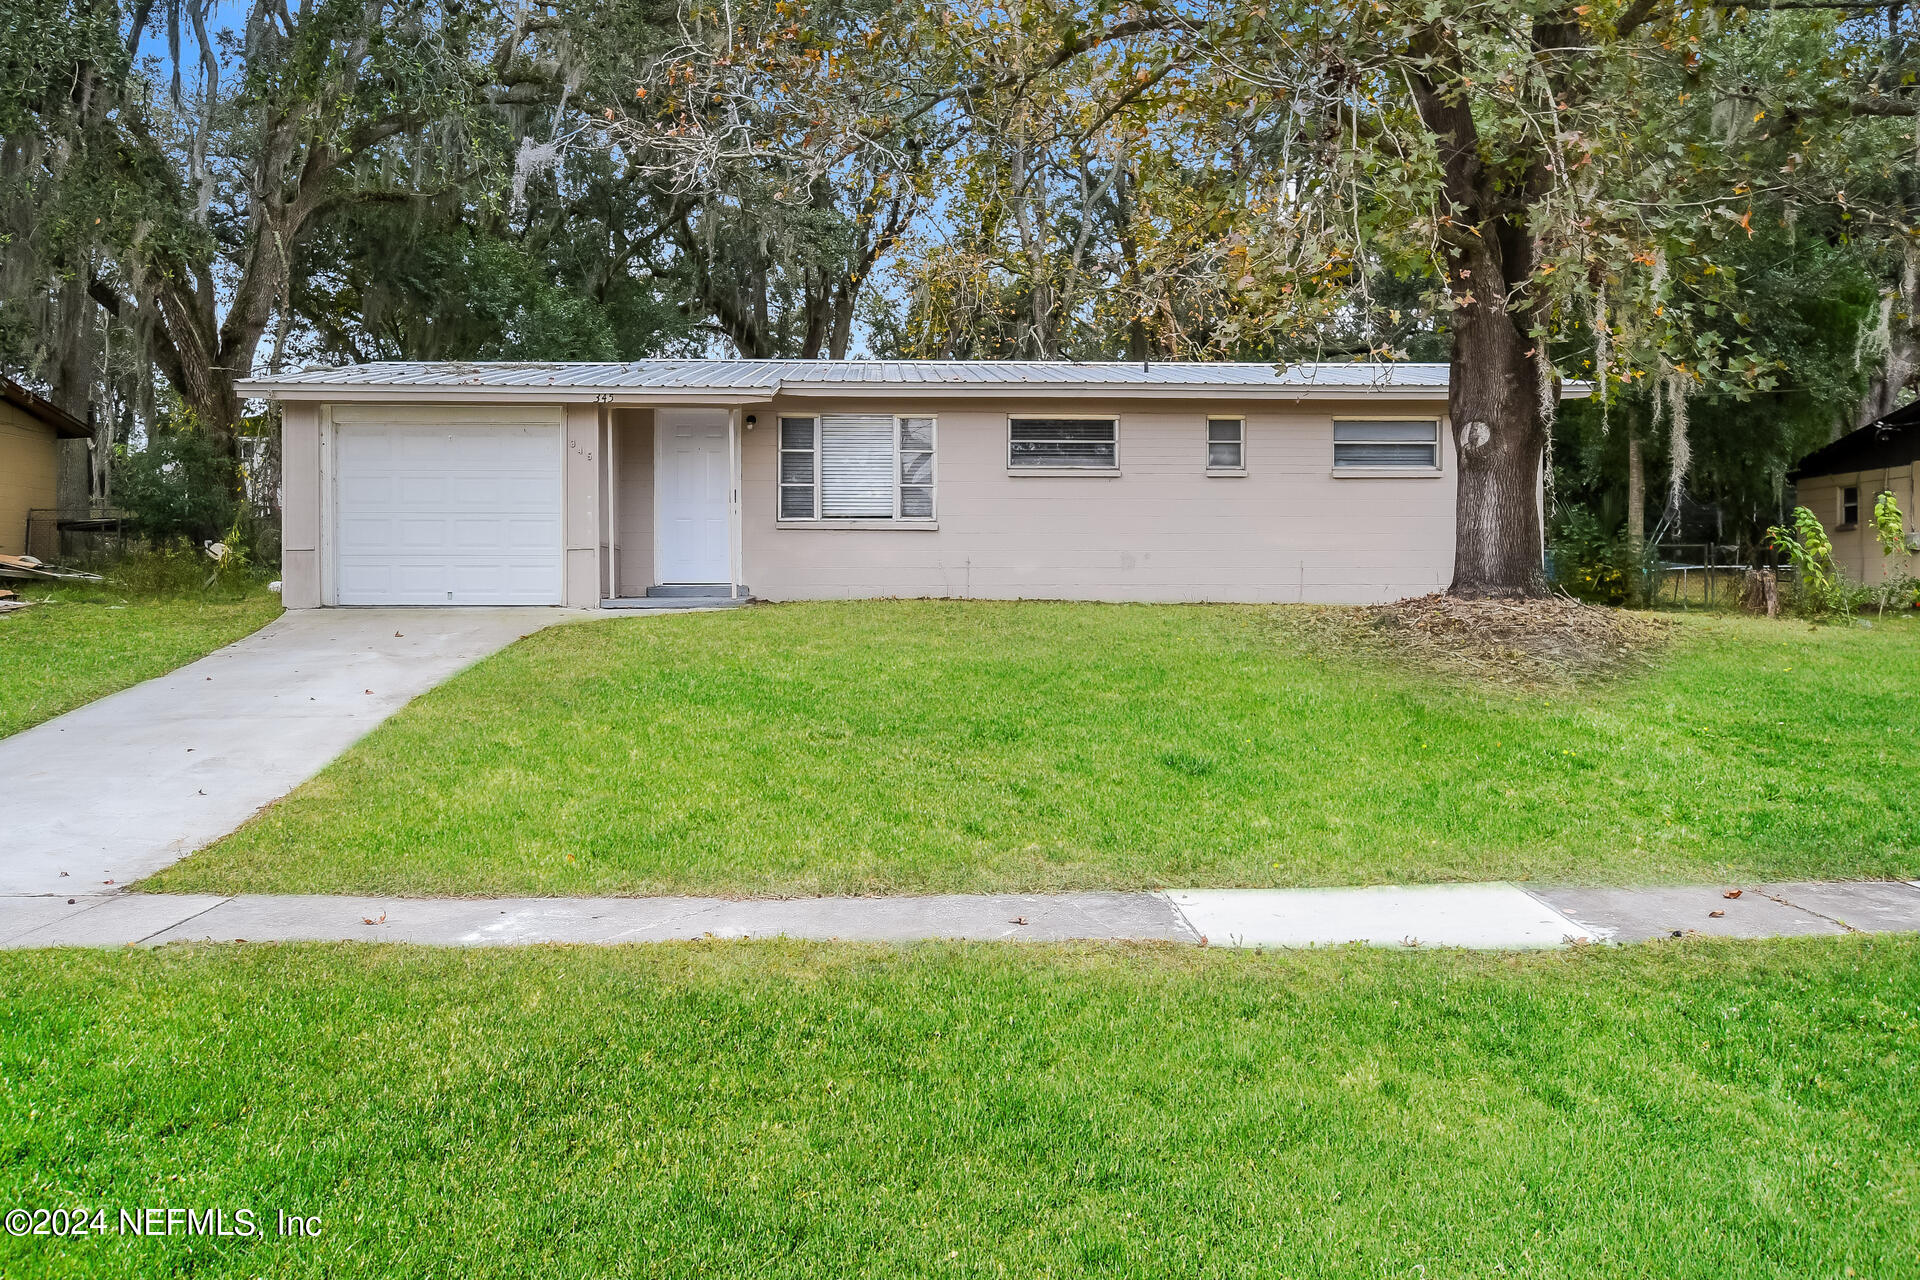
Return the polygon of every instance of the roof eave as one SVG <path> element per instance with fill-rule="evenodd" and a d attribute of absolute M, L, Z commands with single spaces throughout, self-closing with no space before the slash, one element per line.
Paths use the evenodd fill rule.
<path fill-rule="evenodd" d="M 552 387 L 480 385 L 435 385 L 280 383 L 263 380 L 243 380 L 235 388 L 243 395 L 284 402 L 458 403 L 476 401 L 535 401 L 545 403 L 607 403 L 615 405 L 703 405 L 720 407 L 763 404 L 773 399 L 840 399 L 915 396 L 957 396 L 971 399 L 1138 398 L 1164 399 L 1227 396 L 1263 400 L 1318 400 L 1378 396 L 1406 400 L 1446 400 L 1446 387 L 1365 385 L 1345 386 L 1237 386 L 1230 384 L 857 384 L 796 386 L 766 389 Z"/>
<path fill-rule="evenodd" d="M 594 385 L 336 383 L 265 379 L 241 379 L 235 386 L 241 395 L 287 402 L 459 403 L 477 400 L 555 403 L 603 403 L 628 406 L 681 405 L 728 407 L 765 404 L 773 399 L 830 399 L 914 396 L 952 396 L 982 399 L 1093 398 L 1173 399 L 1222 396 L 1271 401 L 1338 400 L 1365 397 L 1446 402 L 1449 389 L 1444 385 L 1395 385 L 1391 383 L 1297 384 L 1050 382 L 1013 383 L 905 382 L 812 383 L 769 387 L 626 387 Z M 1559 390 L 1561 401 L 1588 398 L 1594 391 L 1591 383 L 1565 382 Z"/>
<path fill-rule="evenodd" d="M 9 379 L 0 378 L 0 400 L 12 405 L 55 431 L 57 436 L 65 438 L 92 439 L 93 432 L 86 422 Z"/>
<path fill-rule="evenodd" d="M 766 389 L 630 388 L 540 386 L 351 384 L 291 383 L 249 379 L 236 382 L 238 394 L 280 402 L 311 403 L 377 402 L 382 403 L 452 403 L 505 400 L 553 404 L 670 405 L 705 407 L 731 407 L 766 404 L 774 394 Z"/>

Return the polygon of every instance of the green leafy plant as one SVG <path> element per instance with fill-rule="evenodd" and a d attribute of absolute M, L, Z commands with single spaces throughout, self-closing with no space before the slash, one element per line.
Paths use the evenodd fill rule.
<path fill-rule="evenodd" d="M 1577 598 L 1595 603 L 1617 605 L 1633 601 L 1636 583 L 1645 581 L 1645 565 L 1637 563 L 1625 540 L 1604 530 L 1598 517 L 1586 507 L 1568 507 L 1555 518 L 1551 542 L 1553 584 Z"/>
<path fill-rule="evenodd" d="M 218 586 L 227 590 L 245 586 L 252 574 L 254 560 L 251 527 L 243 511 L 237 509 L 233 521 L 225 535 L 217 541 L 210 540 L 203 544 L 202 552 L 212 563 L 212 571 L 204 583 L 209 589 Z"/>
<path fill-rule="evenodd" d="M 237 507 L 234 465 L 207 433 L 190 427 L 155 431 L 142 449 L 125 453 L 115 477 L 115 497 L 128 514 L 132 531 L 156 547 L 183 539 L 197 546 L 220 537 L 237 520 Z"/>
<path fill-rule="evenodd" d="M 1792 515 L 1793 527 L 1773 526 L 1767 530 L 1767 543 L 1787 556 L 1794 567 L 1796 584 L 1794 602 L 1799 611 L 1811 617 L 1848 616 L 1852 609 L 1852 594 L 1833 558 L 1833 548 L 1824 526 L 1816 515 L 1805 506 L 1796 506 Z"/>
<path fill-rule="evenodd" d="M 1883 615 L 1888 605 L 1903 600 L 1920 605 L 1920 583 L 1912 575 L 1899 571 L 1907 552 L 1904 519 L 1892 491 L 1881 491 L 1875 502 L 1872 515 L 1872 529 L 1882 551 L 1884 568 L 1881 583 L 1876 593 L 1879 612 Z"/>

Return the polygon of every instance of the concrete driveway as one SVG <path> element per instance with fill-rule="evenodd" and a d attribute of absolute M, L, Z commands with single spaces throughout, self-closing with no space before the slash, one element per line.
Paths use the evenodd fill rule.
<path fill-rule="evenodd" d="M 13 798 L 0 829 L 0 894 L 78 897 L 114 892 L 230 832 L 263 806 L 288 793 L 411 699 L 478 660 L 546 626 L 599 613 L 542 608 L 293 610 L 254 634 L 201 660 L 0 741 L 0 772 Z"/>

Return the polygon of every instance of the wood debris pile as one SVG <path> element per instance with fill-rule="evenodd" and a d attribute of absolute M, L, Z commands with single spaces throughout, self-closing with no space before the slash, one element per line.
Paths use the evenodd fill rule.
<path fill-rule="evenodd" d="M 1411 660 L 1438 673 L 1505 685 L 1558 685 L 1628 673 L 1643 666 L 1661 652 L 1671 631 L 1668 623 L 1646 614 L 1585 604 L 1561 595 L 1538 599 L 1465 599 L 1435 594 L 1377 606 L 1323 612 L 1314 628 L 1326 638 L 1399 661 Z"/>
<path fill-rule="evenodd" d="M 29 556 L 0 555 L 0 579 L 19 580 L 77 580 L 100 581 L 100 575 L 93 573 L 51 565 Z"/>

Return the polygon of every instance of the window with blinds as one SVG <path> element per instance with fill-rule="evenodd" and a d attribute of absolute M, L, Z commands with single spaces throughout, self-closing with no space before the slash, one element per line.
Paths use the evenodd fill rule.
<path fill-rule="evenodd" d="M 811 519 L 817 516 L 819 502 L 816 421 L 810 417 L 781 417 L 779 425 L 779 516 L 783 519 Z"/>
<path fill-rule="evenodd" d="M 1438 421 L 1366 420 L 1337 420 L 1334 424 L 1334 467 L 1340 468 L 1392 470 L 1397 469 L 1435 470 L 1439 467 Z"/>
<path fill-rule="evenodd" d="M 1017 469 L 1118 469 L 1118 422 L 1112 418 L 1057 418 L 1013 418 L 1009 420 L 1009 467 Z"/>
<path fill-rule="evenodd" d="M 934 515 L 934 453 L 935 419 L 928 417 L 902 417 L 898 419 L 899 499 L 899 515 L 904 518 L 931 519 Z"/>
<path fill-rule="evenodd" d="M 780 421 L 779 476 L 779 518 L 783 520 L 834 519 L 869 520 L 934 518 L 936 421 L 933 417 L 874 414 L 824 414 L 817 417 L 782 417 Z"/>

